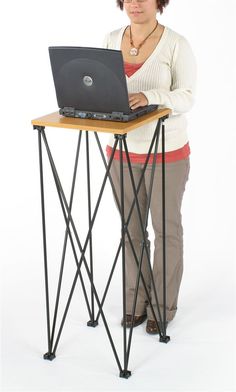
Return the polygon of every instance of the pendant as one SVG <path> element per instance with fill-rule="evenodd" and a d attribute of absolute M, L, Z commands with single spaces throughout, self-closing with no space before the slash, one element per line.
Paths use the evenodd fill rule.
<path fill-rule="evenodd" d="M 130 55 L 133 56 L 137 56 L 139 54 L 139 50 L 137 48 L 133 47 L 130 49 Z"/>

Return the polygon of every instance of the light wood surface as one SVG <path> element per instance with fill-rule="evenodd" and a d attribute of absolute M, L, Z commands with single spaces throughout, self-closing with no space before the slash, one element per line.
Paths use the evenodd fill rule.
<path fill-rule="evenodd" d="M 127 122 L 118 122 L 98 120 L 84 119 L 73 118 L 61 116 L 58 111 L 39 118 L 35 119 L 31 121 L 32 125 L 38 126 L 51 127 L 67 128 L 71 129 L 93 131 L 110 133 L 117 134 L 123 134 L 127 133 L 140 126 L 144 125 L 149 122 L 159 119 L 170 114 L 172 110 L 168 109 L 158 109 L 151 113 L 144 115 L 137 119 Z"/>

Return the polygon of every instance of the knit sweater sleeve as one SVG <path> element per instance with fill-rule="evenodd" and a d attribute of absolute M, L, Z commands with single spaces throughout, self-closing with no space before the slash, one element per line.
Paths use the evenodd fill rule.
<path fill-rule="evenodd" d="M 194 99 L 196 76 L 196 66 L 195 59 L 190 46 L 184 37 L 180 37 L 175 44 L 173 51 L 172 61 L 170 65 L 171 75 L 171 86 L 169 90 L 159 89 L 154 89 L 142 92 L 148 98 L 148 104 L 155 104 L 162 105 L 171 109 L 173 113 L 184 113 L 190 110 L 193 104 Z"/>
<path fill-rule="evenodd" d="M 106 49 L 110 48 L 109 47 L 109 34 L 106 34 L 104 38 L 102 47 Z"/>
<path fill-rule="evenodd" d="M 114 40 L 113 35 L 117 36 L 117 31 L 114 31 L 116 32 L 106 34 L 103 41 L 103 48 L 108 49 L 115 49 L 116 47 L 116 40 Z"/>

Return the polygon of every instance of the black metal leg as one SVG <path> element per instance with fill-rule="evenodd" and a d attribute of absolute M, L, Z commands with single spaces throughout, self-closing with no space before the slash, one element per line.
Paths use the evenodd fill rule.
<path fill-rule="evenodd" d="M 165 193 L 165 130 L 164 121 L 162 121 L 162 216 L 163 238 L 163 327 L 162 325 L 163 332 L 163 336 L 160 336 L 160 341 L 166 343 L 170 340 L 170 336 L 166 336 L 166 214 Z"/>
<path fill-rule="evenodd" d="M 123 328 L 123 345 L 124 363 L 124 367 L 120 373 L 120 377 L 127 378 L 131 376 L 131 372 L 127 368 L 128 364 L 127 351 L 127 329 L 125 320 L 126 318 L 126 276 L 125 253 L 125 241 L 126 231 L 125 218 L 124 195 L 124 184 L 123 161 L 123 143 L 126 137 L 126 135 L 115 136 L 119 141 L 120 166 L 120 203 L 121 211 L 120 209 L 121 215 L 121 241 L 122 263 L 122 285 L 123 307 L 123 321 L 124 319 Z"/>
<path fill-rule="evenodd" d="M 91 284 L 91 315 L 90 319 L 87 323 L 87 325 L 91 327 L 95 327 L 99 324 L 97 320 L 95 320 L 94 309 L 94 293 L 92 287 L 92 286 L 94 282 L 93 263 L 93 250 L 92 233 L 92 229 L 89 241 L 90 264 Z M 92 212 L 91 211 L 91 191 L 90 170 L 90 155 L 89 142 L 89 138 L 88 131 L 86 131 L 86 153 L 87 175 L 87 191 L 88 199 L 87 197 L 88 205 L 88 221 L 89 231 L 91 227 Z"/>
<path fill-rule="evenodd" d="M 55 358 L 55 356 L 52 352 L 52 348 L 50 336 L 50 318 L 49 295 L 48 273 L 47 252 L 46 226 L 45 211 L 45 207 L 44 188 L 43 165 L 42 148 L 42 144 L 41 133 L 45 127 L 36 127 L 33 128 L 38 130 L 38 137 L 39 157 L 40 179 L 41 202 L 42 221 L 43 241 L 44 263 L 45 282 L 46 304 L 47 331 L 48 348 L 48 352 L 44 355 L 45 359 L 49 359 L 51 360 Z"/>
<path fill-rule="evenodd" d="M 57 191 L 63 214 L 65 220 L 66 228 L 66 234 L 65 239 L 67 238 L 67 233 L 68 233 L 70 240 L 77 267 L 78 267 L 78 273 L 80 277 L 82 288 L 84 293 L 85 299 L 89 313 L 91 314 L 88 301 L 86 292 L 82 276 L 79 265 L 77 254 L 75 248 L 74 243 L 69 225 L 70 223 L 68 216 L 71 212 L 73 198 L 75 175 L 76 177 L 78 154 L 78 150 L 77 148 L 76 156 L 74 172 L 71 195 L 70 205 L 68 208 L 64 193 L 62 189 L 58 175 L 56 171 L 55 164 L 54 164 L 44 131 L 42 131 L 43 138 L 45 143 L 54 178 Z M 61 272 L 60 275 L 57 296 L 56 304 L 55 308 L 54 317 L 53 328 L 51 338 L 51 347 L 53 347 L 53 343 L 55 328 L 56 319 L 60 293 L 60 286 Z M 67 306 L 62 319 L 61 325 L 59 329 L 58 336 L 52 352 L 55 357 L 56 350 L 59 340 L 60 336 L 65 320 L 66 316 L 69 306 Z M 64 255 L 63 253 L 62 259 L 61 271 L 64 264 Z M 78 242 L 81 247 L 78 236 L 77 237 Z M 80 138 L 79 141 L 78 147 L 79 149 L 80 142 Z M 75 281 L 73 284 L 73 289 L 75 286 Z M 44 359 L 48 359 L 47 355 Z M 63 251 L 64 254 L 65 246 Z M 63 244 L 65 245 L 65 240 Z M 66 206 L 67 208 L 67 213 L 66 210 Z M 71 295 L 70 301 L 72 297 Z"/>
<path fill-rule="evenodd" d="M 144 252 L 145 251 L 147 257 L 151 279 L 153 284 L 154 282 L 151 264 L 150 255 L 146 241 L 145 234 L 147 228 L 148 222 L 148 216 L 151 199 L 152 190 L 154 177 L 155 164 L 155 158 L 157 154 L 157 150 L 159 137 L 159 126 L 158 129 L 155 145 L 154 156 L 154 161 L 152 169 L 152 173 L 148 195 L 147 207 L 144 221 L 143 223 L 142 218 L 138 198 L 138 194 L 137 194 L 130 160 L 127 145 L 124 140 L 124 145 L 126 154 L 126 158 L 128 163 L 129 173 L 133 190 L 134 197 L 136 205 L 139 220 L 139 224 L 141 229 L 143 240 L 140 256 L 137 264 L 138 270 L 136 280 L 132 313 L 132 326 L 130 330 L 128 349 L 128 357 L 130 353 L 132 335 L 133 329 L 133 325 L 138 293 L 139 286 L 141 275 Z M 154 320 L 156 317 L 152 305 L 149 293 L 148 294 L 149 301 L 153 312 Z M 159 313 L 160 313 L 158 298 L 156 292 L 156 302 Z M 144 285 L 146 287 L 146 281 Z M 159 331 L 160 335 L 161 333 L 160 329 Z"/>

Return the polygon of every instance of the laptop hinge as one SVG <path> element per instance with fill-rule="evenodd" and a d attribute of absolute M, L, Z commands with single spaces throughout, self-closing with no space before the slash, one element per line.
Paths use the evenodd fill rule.
<path fill-rule="evenodd" d="M 124 113 L 123 112 L 119 112 L 113 111 L 112 113 L 112 117 L 115 119 L 120 120 L 118 119 L 122 120 L 124 116 Z"/>
<path fill-rule="evenodd" d="M 63 107 L 65 108 L 61 108 L 59 111 L 60 114 L 68 117 L 75 117 L 75 108 L 71 107 Z"/>

